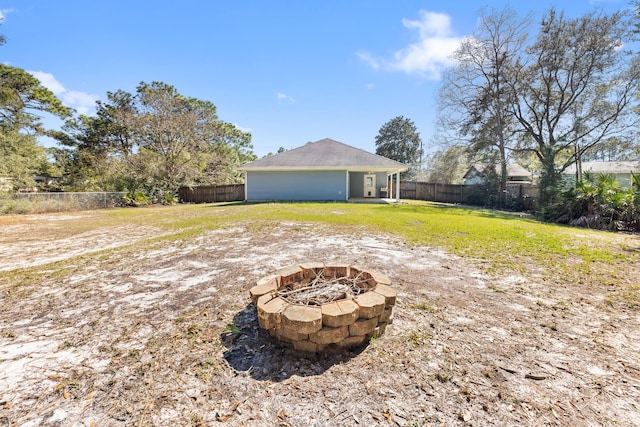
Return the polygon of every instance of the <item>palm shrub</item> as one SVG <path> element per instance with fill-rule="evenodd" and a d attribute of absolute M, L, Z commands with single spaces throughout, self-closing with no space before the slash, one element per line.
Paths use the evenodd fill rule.
<path fill-rule="evenodd" d="M 629 189 L 625 189 L 615 180 L 615 176 L 611 174 L 595 174 L 585 173 L 575 187 L 561 192 L 555 202 L 546 206 L 543 212 L 543 217 L 549 221 L 585 227 L 609 230 L 640 230 L 640 176 L 632 175 L 632 184 Z"/>
<path fill-rule="evenodd" d="M 622 220 L 623 229 L 630 231 L 640 231 L 640 175 L 632 174 L 631 177 L 631 185 L 626 194 L 626 205 L 623 213 Z"/>

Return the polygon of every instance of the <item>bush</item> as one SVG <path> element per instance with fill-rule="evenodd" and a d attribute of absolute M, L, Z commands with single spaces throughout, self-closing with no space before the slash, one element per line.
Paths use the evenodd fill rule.
<path fill-rule="evenodd" d="M 151 204 L 151 200 L 140 190 L 130 190 L 127 194 L 123 196 L 124 203 L 128 206 L 136 206 L 134 207 L 145 206 Z"/>
<path fill-rule="evenodd" d="M 596 175 L 585 173 L 582 180 L 577 183 L 576 187 L 560 193 L 555 202 L 545 205 L 542 211 L 543 218 L 548 221 L 584 227 L 609 230 L 640 231 L 640 176 L 632 175 L 632 186 L 627 189 L 622 188 L 613 175 L 609 174 Z"/>
<path fill-rule="evenodd" d="M 0 213 L 5 214 L 26 214 L 31 213 L 31 205 L 28 200 L 14 199 L 11 194 L 0 194 Z"/>

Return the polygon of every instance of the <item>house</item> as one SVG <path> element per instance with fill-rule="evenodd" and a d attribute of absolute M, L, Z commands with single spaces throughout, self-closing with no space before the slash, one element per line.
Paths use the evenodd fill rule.
<path fill-rule="evenodd" d="M 12 190 L 13 188 L 12 178 L 3 176 L 0 176 L 0 192 L 8 192 Z"/>
<path fill-rule="evenodd" d="M 463 177 L 463 185 L 480 185 L 486 183 L 487 175 L 491 170 L 489 168 L 494 167 L 496 174 L 499 178 L 501 174 L 500 165 L 482 164 L 478 163 L 471 166 L 467 171 Z M 532 180 L 532 174 L 526 169 L 518 164 L 515 163 L 511 164 L 507 164 L 507 184 L 531 184 Z"/>
<path fill-rule="evenodd" d="M 399 187 L 393 182 L 399 182 L 399 174 L 408 170 L 408 166 L 396 161 L 327 138 L 287 151 L 263 158 L 243 165 L 238 169 L 245 173 L 245 201 L 346 201 L 357 198 L 379 198 L 392 196 L 395 191 L 395 198 L 399 200 Z"/>
<path fill-rule="evenodd" d="M 640 174 L 640 161 L 590 161 L 581 162 L 581 167 L 582 173 L 601 174 L 609 174 L 614 175 L 615 179 L 622 187 L 627 188 L 631 187 L 631 177 L 632 173 L 638 175 Z M 575 181 L 576 173 L 576 164 L 573 164 L 563 172 L 567 175 L 570 175 Z"/>

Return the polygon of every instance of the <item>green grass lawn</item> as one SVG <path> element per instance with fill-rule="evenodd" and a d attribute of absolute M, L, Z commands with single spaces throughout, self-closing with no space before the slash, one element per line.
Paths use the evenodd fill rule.
<path fill-rule="evenodd" d="M 400 237 L 410 244 L 440 248 L 478 262 L 489 272 L 503 273 L 513 271 L 523 274 L 533 271 L 541 271 L 546 278 L 592 283 L 607 282 L 615 285 L 634 284 L 625 269 L 637 268 L 640 260 L 640 236 L 573 228 L 540 222 L 526 215 L 421 202 L 412 202 L 403 204 L 298 203 L 222 204 L 184 205 L 167 207 L 110 210 L 103 213 L 109 220 L 148 223 L 177 230 L 173 238 L 195 235 L 206 229 L 232 226 L 241 222 L 250 228 L 264 227 L 275 222 L 326 223 L 338 230 L 361 233 L 385 233 Z"/>
<path fill-rule="evenodd" d="M 510 272 L 523 275 L 535 274 L 543 279 L 566 283 L 601 284 L 616 286 L 634 303 L 638 289 L 636 277 L 640 266 L 640 236 L 573 228 L 540 222 L 526 215 L 422 202 L 411 202 L 400 204 L 302 203 L 229 203 L 185 205 L 114 209 L 93 212 L 90 220 L 67 221 L 65 233 L 81 232 L 97 227 L 124 224 L 153 225 L 171 231 L 164 239 L 187 239 L 207 230 L 242 225 L 250 230 L 258 230 L 280 222 L 295 223 L 318 223 L 330 225 L 333 230 L 351 233 L 386 234 L 399 237 L 411 245 L 420 245 L 443 249 L 478 264 L 487 273 L 506 274 Z M 8 217 L 0 217 L 0 224 L 6 221 Z"/>

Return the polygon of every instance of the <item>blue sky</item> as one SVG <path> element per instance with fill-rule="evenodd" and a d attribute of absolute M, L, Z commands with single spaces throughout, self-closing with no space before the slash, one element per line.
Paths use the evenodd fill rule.
<path fill-rule="evenodd" d="M 427 151 L 432 150 L 439 76 L 460 39 L 473 32 L 480 7 L 501 9 L 509 4 L 522 15 L 532 11 L 537 22 L 544 11 L 553 6 L 574 18 L 599 7 L 609 13 L 630 6 L 626 0 L 588 0 L 519 2 L 454 0 L 444 1 L 382 0 L 265 1 L 195 0 L 170 1 L 124 0 L 99 1 L 80 0 L 0 0 L 1 33 L 7 37 L 7 44 L 0 48 L 0 61 L 30 71 L 68 105 L 85 114 L 92 114 L 95 100 L 105 98 L 107 91 L 125 90 L 133 93 L 139 82 L 161 81 L 175 86 L 181 94 L 214 102 L 221 119 L 251 133 L 255 152 L 259 157 L 283 147 L 288 149 L 328 137 L 375 153 L 374 139 L 383 123 L 401 115 L 415 122 Z"/>

